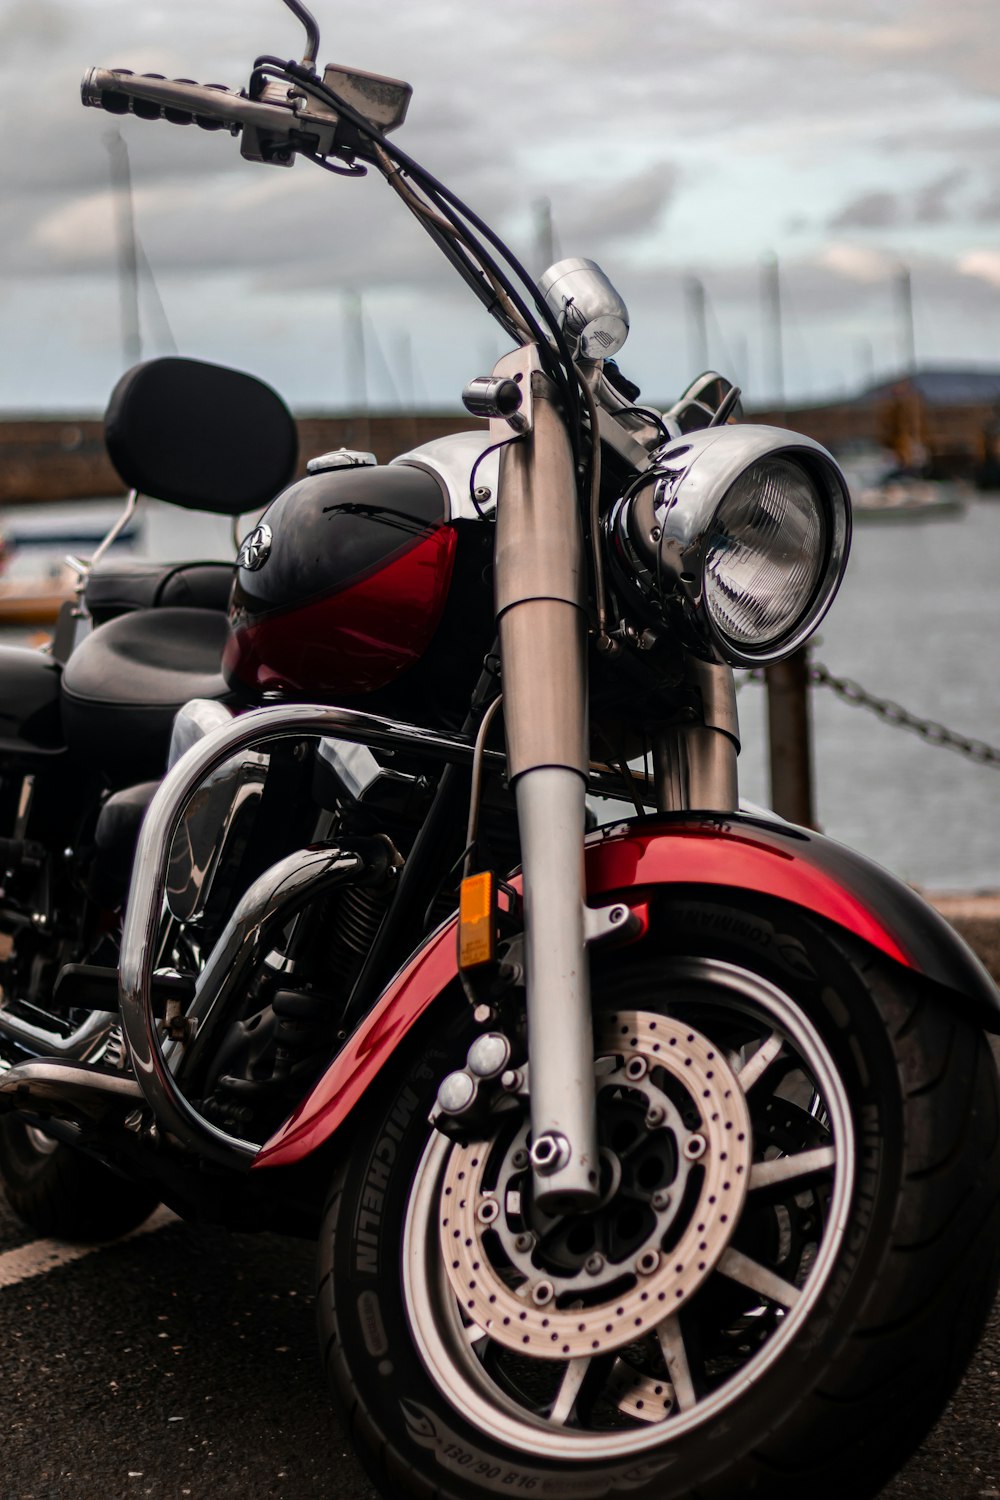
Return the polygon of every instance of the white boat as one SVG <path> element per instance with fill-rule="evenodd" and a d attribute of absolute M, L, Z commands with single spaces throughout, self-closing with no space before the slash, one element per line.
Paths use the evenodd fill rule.
<path fill-rule="evenodd" d="M 881 521 L 926 520 L 963 514 L 968 504 L 968 491 L 959 484 L 904 476 L 884 480 L 878 484 L 851 490 L 853 513 L 857 521 Z"/>
<path fill-rule="evenodd" d="M 899 472 L 894 454 L 880 448 L 866 448 L 839 453 L 838 459 L 849 485 L 854 517 L 858 522 L 883 521 L 925 520 L 962 515 L 968 504 L 970 490 L 961 483 L 926 479 L 918 475 Z"/>
<path fill-rule="evenodd" d="M 62 603 L 73 597 L 78 574 L 67 564 L 67 552 L 91 555 L 121 512 L 121 501 L 98 501 L 59 506 L 6 508 L 0 520 L 0 626 L 38 626 L 54 624 Z M 139 530 L 134 521 L 113 545 L 130 550 L 139 538 Z"/>

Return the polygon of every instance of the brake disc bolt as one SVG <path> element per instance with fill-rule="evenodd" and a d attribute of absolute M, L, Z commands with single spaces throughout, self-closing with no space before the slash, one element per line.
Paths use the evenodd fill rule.
<path fill-rule="evenodd" d="M 511 1159 L 511 1166 L 516 1170 L 524 1169 L 528 1164 L 529 1158 L 527 1150 L 523 1148 L 519 1148 L 513 1152 Z"/>
<path fill-rule="evenodd" d="M 644 1057 L 638 1056 L 631 1057 L 625 1067 L 626 1077 L 633 1081 L 639 1081 L 645 1076 L 648 1070 L 648 1065 Z"/>
<path fill-rule="evenodd" d="M 670 1206 L 672 1199 L 669 1191 L 662 1189 L 654 1193 L 651 1200 L 652 1207 L 658 1211 L 666 1210 Z"/>
<path fill-rule="evenodd" d="M 666 1118 L 666 1112 L 663 1106 L 656 1104 L 652 1104 L 648 1110 L 645 1119 L 645 1124 L 648 1129 L 655 1129 L 661 1126 L 664 1122 Z"/>
<path fill-rule="evenodd" d="M 703 1135 L 697 1133 L 690 1135 L 683 1148 L 683 1153 L 686 1158 L 691 1161 L 697 1160 L 704 1155 L 707 1148 L 707 1141 Z"/>
<path fill-rule="evenodd" d="M 534 1242 L 534 1236 L 530 1233 L 522 1233 L 517 1236 L 514 1241 L 514 1246 L 517 1251 L 521 1253 L 527 1253 L 532 1249 Z"/>
<path fill-rule="evenodd" d="M 650 1249 L 639 1256 L 636 1263 L 636 1269 L 641 1275 L 650 1276 L 658 1269 L 661 1258 L 659 1252 Z"/>
<path fill-rule="evenodd" d="M 499 1215 L 500 1210 L 498 1202 L 492 1198 L 486 1198 L 481 1202 L 476 1211 L 478 1221 L 485 1225 L 492 1223 Z"/>
<path fill-rule="evenodd" d="M 593 1276 L 598 1275 L 603 1270 L 605 1263 L 604 1257 L 599 1253 L 594 1253 L 585 1261 L 585 1269 L 587 1273 Z"/>
<path fill-rule="evenodd" d="M 531 1290 L 531 1297 L 536 1306 L 543 1306 L 550 1302 L 554 1296 L 554 1289 L 551 1282 L 543 1280 L 535 1284 Z"/>

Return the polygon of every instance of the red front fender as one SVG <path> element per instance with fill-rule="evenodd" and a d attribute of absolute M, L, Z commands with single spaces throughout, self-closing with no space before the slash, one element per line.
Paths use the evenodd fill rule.
<path fill-rule="evenodd" d="M 1000 996 L 980 963 L 943 919 L 908 887 L 869 860 L 817 834 L 789 825 L 741 815 L 726 817 L 687 814 L 672 818 L 644 819 L 602 830 L 588 840 L 586 853 L 587 891 L 592 904 L 636 888 L 683 884 L 726 888 L 778 898 L 838 925 L 889 957 L 962 995 L 979 1025 L 1000 1031 Z M 259 1153 L 254 1169 L 295 1164 L 323 1144 L 341 1124 L 405 1035 L 457 975 L 455 920 L 438 930 L 410 959 L 298 1109 Z"/>

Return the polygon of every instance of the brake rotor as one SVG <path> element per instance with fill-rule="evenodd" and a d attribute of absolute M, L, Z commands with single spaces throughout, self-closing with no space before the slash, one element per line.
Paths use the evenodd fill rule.
<path fill-rule="evenodd" d="M 513 1172 L 520 1153 L 509 1144 L 498 1164 L 499 1145 L 488 1140 L 451 1147 L 439 1198 L 439 1243 L 449 1282 L 465 1317 L 504 1347 L 538 1358 L 564 1360 L 617 1349 L 642 1337 L 677 1312 L 708 1278 L 725 1249 L 741 1213 L 748 1186 L 752 1150 L 751 1127 L 742 1088 L 721 1050 L 679 1020 L 631 1010 L 601 1017 L 598 1028 L 598 1114 L 609 1100 L 630 1099 L 645 1108 L 645 1129 L 665 1132 L 663 1143 L 678 1171 L 671 1194 L 663 1194 L 645 1241 L 614 1261 L 602 1262 L 599 1274 L 560 1271 L 541 1262 L 532 1235 L 517 1231 L 524 1208 Z M 611 1203 L 617 1186 L 612 1172 Z"/>

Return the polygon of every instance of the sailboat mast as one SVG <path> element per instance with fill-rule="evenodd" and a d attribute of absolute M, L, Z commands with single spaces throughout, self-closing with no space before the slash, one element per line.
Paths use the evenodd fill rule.
<path fill-rule="evenodd" d="M 139 312 L 139 272 L 129 156 L 127 146 L 120 132 L 114 131 L 105 138 L 109 154 L 116 221 L 122 339 L 124 368 L 129 369 L 141 360 L 142 352 Z"/>

